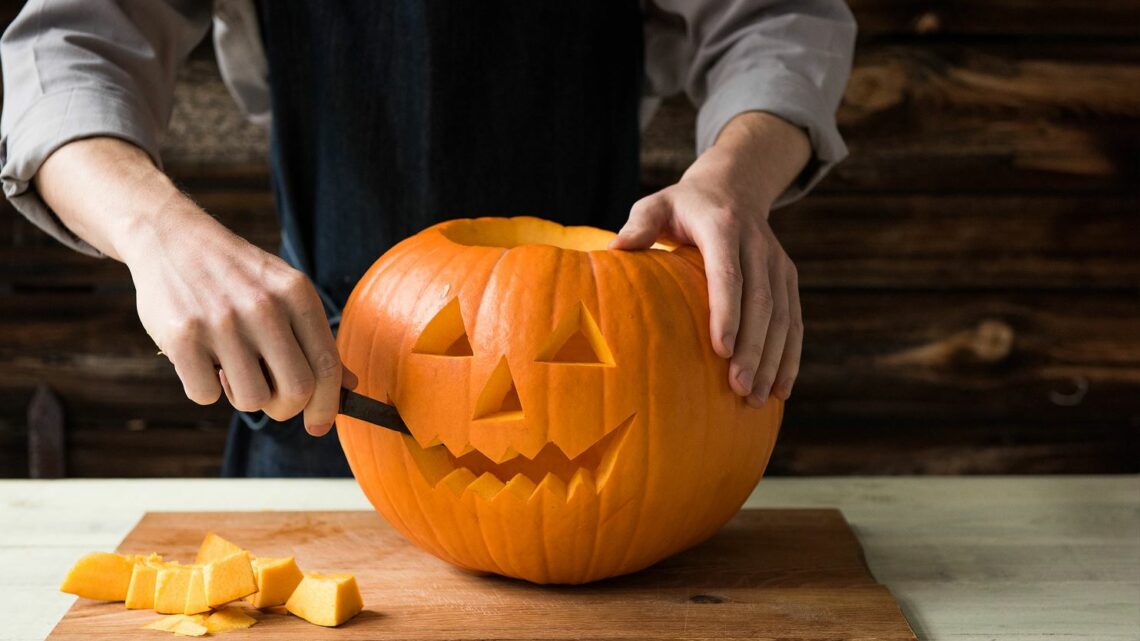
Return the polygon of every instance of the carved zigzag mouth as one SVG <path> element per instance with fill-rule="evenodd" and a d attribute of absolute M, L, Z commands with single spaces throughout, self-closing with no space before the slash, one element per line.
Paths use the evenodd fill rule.
<path fill-rule="evenodd" d="M 445 486 L 459 496 L 470 490 L 490 501 L 505 490 L 518 499 L 526 501 L 535 496 L 543 489 L 568 500 L 583 490 L 595 495 L 607 482 L 636 415 L 632 414 L 576 457 L 570 458 L 553 442 L 546 444 L 533 458 L 520 454 L 501 462 L 496 462 L 474 448 L 457 456 L 441 444 L 421 446 L 410 436 L 404 436 L 404 443 L 423 476 L 434 487 Z"/>

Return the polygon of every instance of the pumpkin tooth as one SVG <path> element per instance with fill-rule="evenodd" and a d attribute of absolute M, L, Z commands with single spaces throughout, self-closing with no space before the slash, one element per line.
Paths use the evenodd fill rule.
<path fill-rule="evenodd" d="M 569 484 L 568 491 L 568 501 L 573 501 L 578 494 L 582 493 L 585 497 L 597 496 L 597 488 L 593 474 L 588 468 L 579 468 L 574 474 Z"/>
<path fill-rule="evenodd" d="M 405 436 L 405 447 L 412 457 L 417 467 L 429 483 L 434 486 L 455 468 L 445 449 L 441 447 L 420 448 L 412 437 Z"/>
<path fill-rule="evenodd" d="M 602 458 L 596 470 L 596 484 L 598 488 L 604 487 L 615 466 L 615 462 L 624 448 L 625 443 L 631 430 L 630 427 L 637 413 L 631 415 L 615 429 L 621 431 L 615 435 L 615 442 L 611 443 L 602 456 Z"/>
<path fill-rule="evenodd" d="M 564 481 L 552 473 L 547 473 L 532 496 L 532 499 L 540 495 L 542 490 L 564 501 L 567 499 L 567 488 Z"/>
<path fill-rule="evenodd" d="M 505 486 L 508 494 L 513 496 L 522 501 L 527 501 L 535 493 L 537 486 L 531 479 L 523 474 L 519 473 L 514 476 Z"/>
<path fill-rule="evenodd" d="M 520 452 L 512 446 L 508 446 L 504 452 L 498 457 L 493 459 L 497 463 L 502 463 L 517 457 L 520 456 Z"/>
<path fill-rule="evenodd" d="M 461 467 L 455 469 L 441 480 L 440 484 L 447 487 L 458 496 L 462 494 L 463 492 L 476 478 L 470 470 Z"/>
<path fill-rule="evenodd" d="M 486 501 L 490 501 L 494 499 L 496 495 L 504 489 L 504 484 L 493 474 L 489 472 L 485 472 L 467 486 L 465 492 L 474 492 Z"/>
<path fill-rule="evenodd" d="M 543 440 L 537 440 L 533 438 L 529 438 L 511 448 L 516 450 L 517 454 L 529 460 L 535 459 L 539 453 L 548 443 Z"/>
<path fill-rule="evenodd" d="M 462 456 L 474 450 L 474 448 L 470 442 L 447 439 L 442 439 L 440 444 L 453 456 L 457 458 Z"/>

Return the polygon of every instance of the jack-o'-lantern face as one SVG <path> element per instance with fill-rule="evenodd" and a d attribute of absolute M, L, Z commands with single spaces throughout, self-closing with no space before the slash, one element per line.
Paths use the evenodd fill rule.
<path fill-rule="evenodd" d="M 395 403 L 413 434 L 410 438 L 343 416 L 337 419 L 339 434 L 357 479 L 378 510 L 413 542 L 456 565 L 543 582 L 576 583 L 637 570 L 709 536 L 738 509 L 762 473 L 775 439 L 783 406 L 778 401 L 754 410 L 733 394 L 727 384 L 727 364 L 711 350 L 703 270 L 696 250 L 605 251 L 612 234 L 591 228 L 566 228 L 536 218 L 457 220 L 431 228 L 394 247 L 369 270 L 350 298 L 337 340 L 343 358 L 360 379 L 359 392 Z"/>

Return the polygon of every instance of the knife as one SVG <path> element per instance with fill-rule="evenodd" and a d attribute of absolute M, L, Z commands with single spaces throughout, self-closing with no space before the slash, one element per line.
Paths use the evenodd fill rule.
<path fill-rule="evenodd" d="M 411 435 L 410 430 L 394 406 L 342 387 L 341 391 L 340 414 L 344 415 L 388 429 L 402 434 Z"/>

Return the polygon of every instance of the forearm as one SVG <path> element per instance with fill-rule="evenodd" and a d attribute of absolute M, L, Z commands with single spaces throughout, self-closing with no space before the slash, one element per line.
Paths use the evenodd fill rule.
<path fill-rule="evenodd" d="M 761 209 L 757 213 L 766 218 L 771 205 L 801 173 L 809 160 L 812 152 L 809 139 L 803 130 L 780 118 L 765 112 L 751 111 L 737 115 L 722 130 L 715 143 L 700 156 L 685 173 L 682 179 L 716 183 L 728 187 L 727 192 L 734 195 L 735 205 Z"/>
<path fill-rule="evenodd" d="M 99 137 L 75 141 L 59 148 L 44 162 L 34 179 L 35 188 L 64 224 L 77 235 L 110 257 L 127 263 L 131 254 L 146 240 L 190 219 L 209 218 L 165 176 L 139 147 L 115 138 Z"/>

